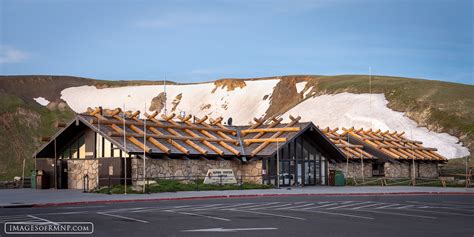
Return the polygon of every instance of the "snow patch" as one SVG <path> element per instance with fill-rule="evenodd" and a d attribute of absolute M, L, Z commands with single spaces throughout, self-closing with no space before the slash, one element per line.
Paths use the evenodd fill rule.
<path fill-rule="evenodd" d="M 404 115 L 404 113 L 393 111 L 387 107 L 388 102 L 383 94 L 355 94 L 345 93 L 330 95 L 325 95 L 309 98 L 288 111 L 281 116 L 285 122 L 289 122 L 288 115 L 301 116 L 302 121 L 311 121 L 322 128 L 326 127 L 337 128 L 348 127 L 363 128 L 371 128 L 375 130 L 405 131 L 405 137 L 423 142 L 423 146 L 437 148 L 438 153 L 448 158 L 455 158 L 468 156 L 470 154 L 468 148 L 462 146 L 459 139 L 446 133 L 438 133 L 430 131 L 424 127 L 418 127 L 417 123 Z M 371 100 L 371 106 L 368 105 Z"/>
<path fill-rule="evenodd" d="M 225 122 L 231 116 L 235 125 L 245 125 L 249 123 L 253 117 L 259 117 L 264 116 L 266 111 L 270 105 L 270 100 L 262 100 L 262 95 L 272 93 L 279 79 L 245 81 L 247 86 L 243 88 L 236 88 L 232 91 L 228 91 L 219 87 L 212 93 L 215 88 L 214 83 L 210 83 L 183 85 L 166 85 L 167 98 L 175 98 L 178 94 L 182 93 L 182 98 L 180 102 L 176 107 L 176 111 L 182 111 L 200 117 L 207 115 L 214 117 L 222 116 Z M 155 85 L 149 86 L 135 86 L 98 89 L 93 86 L 88 86 L 72 87 L 64 89 L 61 93 L 61 97 L 75 112 L 80 113 L 86 111 L 87 107 L 96 107 L 111 108 L 121 107 L 125 104 L 125 110 L 136 110 L 145 111 L 151 114 L 147 107 L 145 110 L 145 104 L 150 105 L 151 100 L 158 94 L 163 92 L 163 86 Z M 167 99 L 167 108 L 173 108 L 172 99 Z M 201 110 L 200 105 L 206 105 L 212 109 Z"/>
<path fill-rule="evenodd" d="M 298 93 L 300 93 L 305 87 L 307 83 L 305 80 L 304 82 L 300 82 L 296 83 L 297 94 Z"/>
<path fill-rule="evenodd" d="M 38 97 L 33 99 L 38 103 L 43 106 L 46 106 L 51 102 L 49 101 L 43 97 Z"/>

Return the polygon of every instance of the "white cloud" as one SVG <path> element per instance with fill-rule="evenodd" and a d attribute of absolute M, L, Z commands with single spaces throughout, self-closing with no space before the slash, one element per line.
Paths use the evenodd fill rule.
<path fill-rule="evenodd" d="M 8 46 L 4 45 L 0 45 L 0 64 L 11 63 L 20 63 L 30 58 L 30 54 L 24 51 Z"/>

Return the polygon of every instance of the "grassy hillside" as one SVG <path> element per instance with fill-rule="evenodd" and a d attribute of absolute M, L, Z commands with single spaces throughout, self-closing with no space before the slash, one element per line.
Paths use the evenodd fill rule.
<path fill-rule="evenodd" d="M 27 174 L 35 166 L 31 157 L 35 149 L 39 147 L 40 143 L 38 138 L 43 135 L 44 136 L 52 135 L 56 130 L 54 126 L 55 121 L 68 121 L 73 117 L 73 113 L 69 110 L 63 111 L 51 111 L 44 107 L 22 99 L 18 96 L 9 94 L 2 93 L 0 96 L 0 149 L 3 153 L 0 157 L 0 180 L 10 178 L 14 176 L 21 176 L 22 160 L 26 159 L 26 170 Z"/>
<path fill-rule="evenodd" d="M 47 108 L 36 103 L 33 99 L 40 96 L 45 97 L 50 101 L 60 103 L 60 92 L 64 89 L 68 87 L 87 85 L 93 85 L 102 88 L 111 87 L 156 84 L 160 84 L 163 82 L 139 81 L 103 81 L 84 78 L 61 76 L 0 76 L 0 149 L 2 152 L 0 155 L 0 180 L 10 179 L 16 176 L 21 176 L 23 159 L 26 159 L 26 173 L 28 174 L 30 170 L 34 169 L 34 163 L 32 158 L 32 154 L 41 144 L 39 137 L 53 135 L 58 129 L 54 126 L 56 121 L 66 122 L 74 117 L 74 113 L 66 106 L 63 108 L 53 107 Z"/>

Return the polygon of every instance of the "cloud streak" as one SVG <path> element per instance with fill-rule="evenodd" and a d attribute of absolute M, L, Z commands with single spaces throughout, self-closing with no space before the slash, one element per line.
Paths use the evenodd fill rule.
<path fill-rule="evenodd" d="M 30 54 L 24 51 L 8 46 L 4 45 L 0 45 L 0 64 L 15 63 L 20 63 L 25 61 L 29 59 L 30 58 Z"/>

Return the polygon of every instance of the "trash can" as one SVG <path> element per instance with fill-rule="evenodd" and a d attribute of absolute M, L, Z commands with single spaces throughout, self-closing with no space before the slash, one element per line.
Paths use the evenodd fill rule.
<path fill-rule="evenodd" d="M 336 170 L 330 170 L 329 173 L 328 182 L 329 186 L 335 186 L 335 182 Z"/>
<path fill-rule="evenodd" d="M 30 180 L 31 184 L 31 188 L 34 189 L 36 188 L 36 171 L 32 171 L 31 174 L 31 180 L 30 178 L 31 182 Z"/>
<path fill-rule="evenodd" d="M 343 172 L 339 170 L 338 169 L 335 173 L 335 186 L 344 186 L 345 184 L 345 178 Z"/>

